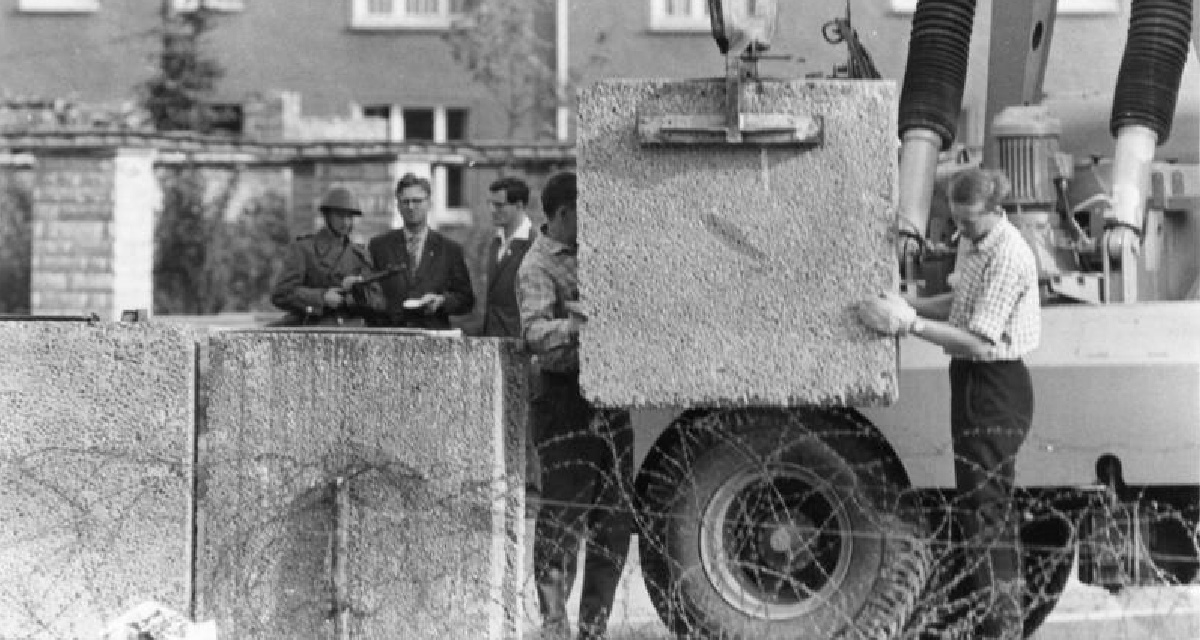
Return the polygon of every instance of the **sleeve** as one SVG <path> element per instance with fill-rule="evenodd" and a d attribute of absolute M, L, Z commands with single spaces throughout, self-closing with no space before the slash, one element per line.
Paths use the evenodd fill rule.
<path fill-rule="evenodd" d="M 568 321 L 564 318 L 555 318 L 555 307 L 556 295 L 554 282 L 545 269 L 538 265 L 524 262 L 519 269 L 516 292 L 520 310 L 521 336 L 529 350 L 537 354 L 546 354 L 555 350 L 572 347 L 575 339 L 568 331 Z"/>
<path fill-rule="evenodd" d="M 324 289 L 304 286 L 306 266 L 304 253 L 299 242 L 295 242 L 287 248 L 280 273 L 272 289 L 271 302 L 281 309 L 303 314 L 308 306 L 318 311 L 324 307 L 323 299 Z"/>
<path fill-rule="evenodd" d="M 460 246 L 452 242 L 447 242 L 448 249 L 449 271 L 447 285 L 447 289 L 443 294 L 445 298 L 443 307 L 448 315 L 462 315 L 468 313 L 474 308 L 475 298 L 471 283 L 468 269 L 465 262 L 463 252 Z"/>
<path fill-rule="evenodd" d="M 988 264 L 983 290 L 976 300 L 967 323 L 967 329 L 994 344 L 1000 344 L 1011 317 L 1017 304 L 1030 288 L 1026 265 L 1012 252 L 1001 252 Z"/>

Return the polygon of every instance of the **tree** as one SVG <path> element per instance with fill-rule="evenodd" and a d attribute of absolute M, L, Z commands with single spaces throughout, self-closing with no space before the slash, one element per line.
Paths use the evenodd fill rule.
<path fill-rule="evenodd" d="M 139 88 L 142 106 L 149 112 L 155 128 L 161 131 L 184 130 L 204 131 L 207 127 L 203 98 L 214 90 L 217 82 L 223 74 L 223 70 L 215 60 L 203 54 L 201 48 L 203 36 L 212 29 L 213 12 L 201 2 L 196 10 L 177 12 L 172 9 L 170 0 L 163 0 L 162 50 L 159 56 L 157 73 Z"/>
<path fill-rule="evenodd" d="M 553 32 L 555 0 L 474 0 L 461 19 L 457 20 L 445 36 L 454 59 L 471 73 L 473 80 L 483 85 L 505 111 L 507 122 L 506 138 L 515 139 L 523 132 L 529 132 L 533 138 L 553 136 L 556 108 L 565 101 L 564 88 L 559 87 L 554 67 L 555 47 Z"/>
<path fill-rule="evenodd" d="M 0 244 L 0 313 L 24 314 L 30 312 L 31 238 L 32 198 L 28 185 L 10 175 L 0 179 L 0 236 L 3 240 Z"/>

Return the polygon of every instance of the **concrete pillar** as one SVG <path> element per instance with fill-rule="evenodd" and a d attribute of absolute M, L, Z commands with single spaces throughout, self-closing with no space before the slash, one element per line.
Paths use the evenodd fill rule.
<path fill-rule="evenodd" d="M 162 195 L 153 172 L 154 150 L 122 148 L 99 151 L 84 151 L 71 154 L 46 154 L 38 157 L 34 181 L 31 283 L 31 310 L 32 314 L 97 314 L 104 319 L 118 319 L 122 309 L 152 308 L 152 284 L 154 213 L 161 205 Z"/>

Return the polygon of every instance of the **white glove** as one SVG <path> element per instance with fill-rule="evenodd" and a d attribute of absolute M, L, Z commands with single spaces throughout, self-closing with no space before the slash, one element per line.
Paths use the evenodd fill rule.
<path fill-rule="evenodd" d="M 910 304 L 897 294 L 893 293 L 884 293 L 877 297 L 864 300 L 859 303 L 856 309 L 860 321 L 874 330 L 890 335 L 899 335 L 907 332 L 917 318 L 917 313 Z"/>

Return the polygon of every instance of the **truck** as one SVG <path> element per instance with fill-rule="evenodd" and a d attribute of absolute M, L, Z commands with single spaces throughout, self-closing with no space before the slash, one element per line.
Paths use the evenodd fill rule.
<path fill-rule="evenodd" d="M 987 111 L 990 130 L 981 157 L 965 157 L 954 144 L 975 2 L 919 0 L 900 101 L 899 208 L 897 215 L 897 261 L 905 287 L 926 293 L 945 291 L 951 282 L 956 249 L 941 186 L 956 170 L 981 163 L 1004 171 L 1015 187 L 1004 209 L 1038 256 L 1043 319 L 1041 346 L 1027 359 L 1037 395 L 1034 425 L 1015 462 L 1025 580 L 1026 638 L 1046 620 L 1075 569 L 1081 582 L 1116 590 L 1146 585 L 1191 584 L 1200 568 L 1200 264 L 1200 165 L 1193 163 L 1154 162 L 1155 147 L 1167 140 L 1188 44 L 1198 46 L 1191 0 L 1132 0 L 1130 28 L 1110 125 L 1115 141 L 1112 159 L 1074 158 L 1060 146 L 1062 124 L 1038 105 L 1056 10 L 1056 1 L 994 2 Z M 646 588 L 664 624 L 680 637 L 799 639 L 933 637 L 956 609 L 955 570 L 946 551 L 959 541 L 954 525 L 954 465 L 949 426 L 948 356 L 920 339 L 899 339 L 899 401 L 884 407 L 804 406 L 669 409 L 635 412 L 639 554 Z M 754 83 L 774 26 L 776 3 L 709 0 L 714 37 L 726 59 L 728 91 Z M 766 144 L 793 131 L 748 130 L 732 99 L 716 126 L 731 144 Z M 874 70 L 847 17 L 831 34 L 851 47 L 843 77 L 868 77 Z M 677 145 L 713 131 L 676 130 Z"/>

